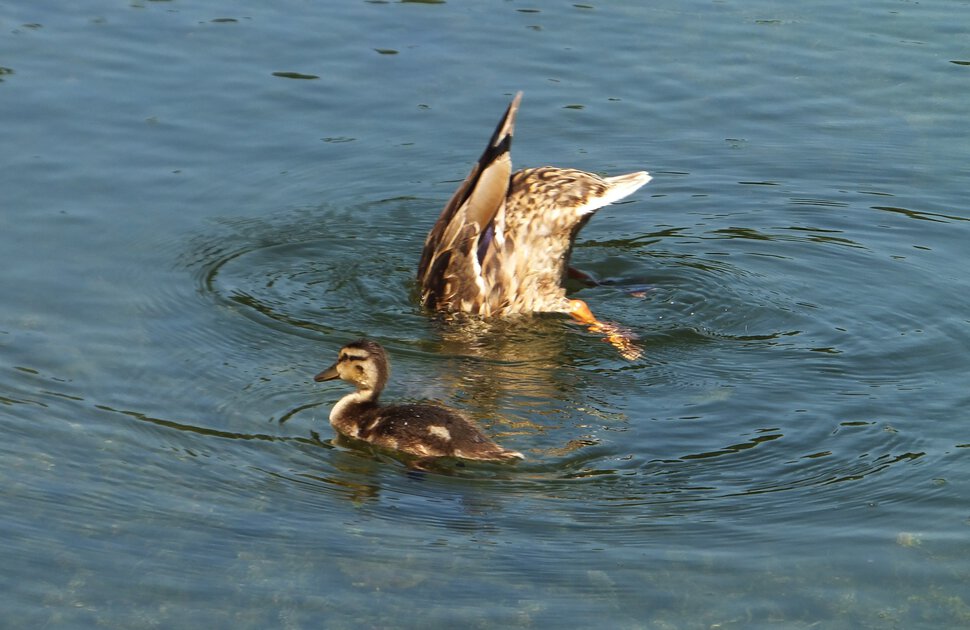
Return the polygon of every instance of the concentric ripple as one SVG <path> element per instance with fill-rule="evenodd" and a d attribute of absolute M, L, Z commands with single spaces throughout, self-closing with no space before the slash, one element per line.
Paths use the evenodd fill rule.
<path fill-rule="evenodd" d="M 339 213 L 325 209 L 298 213 L 283 222 L 246 221 L 226 224 L 228 232 L 200 239 L 189 259 L 197 275 L 201 292 L 219 304 L 235 308 L 254 320 L 289 334 L 304 334 L 308 331 L 324 333 L 343 331 L 354 334 L 380 329 L 397 318 L 414 317 L 415 309 L 410 297 L 411 272 L 407 249 L 401 243 L 416 242 L 411 222 L 394 223 L 402 227 L 376 226 L 371 222 L 379 207 Z M 214 238 L 219 241 L 217 247 L 209 240 Z"/>
<path fill-rule="evenodd" d="M 492 509 L 505 510 L 519 498 L 529 505 L 584 501 L 592 511 L 609 510 L 614 528 L 637 530 L 646 510 L 703 511 L 711 503 L 784 507 L 796 497 L 816 497 L 865 478 L 872 495 L 890 491 L 895 472 L 925 456 L 884 419 L 857 416 L 838 393 L 851 370 L 831 339 L 818 295 L 797 295 L 771 273 L 771 263 L 801 269 L 800 258 L 846 247 L 865 257 L 869 252 L 843 240 L 792 229 L 775 233 L 712 229 L 696 234 L 686 229 L 667 229 L 626 240 L 580 240 L 573 262 L 596 280 L 572 286 L 600 317 L 629 327 L 639 335 L 647 353 L 641 361 L 627 362 L 590 333 L 559 318 L 547 317 L 475 328 L 449 327 L 426 317 L 413 299 L 413 270 L 425 233 L 429 204 L 411 200 L 392 200 L 347 212 L 321 207 L 280 215 L 271 220 L 227 222 L 193 242 L 184 260 L 195 276 L 200 296 L 210 305 L 246 320 L 232 325 L 232 334 L 249 342 L 244 362 L 287 362 L 295 354 L 313 354 L 310 365 L 281 367 L 263 380 L 284 382 L 253 387 L 225 402 L 229 406 L 279 405 L 272 415 L 304 454 L 276 467 L 263 461 L 267 474 L 290 481 L 313 504 L 336 492 L 381 510 L 382 496 L 395 495 L 395 518 L 409 518 L 408 504 L 418 520 L 453 518 L 438 508 L 446 479 L 461 479 L 473 486 L 453 490 L 462 496 L 472 487 Z M 309 377 L 338 345 L 359 334 L 375 337 L 389 347 L 396 372 L 388 395 L 398 399 L 432 398 L 463 408 L 502 443 L 527 453 L 527 460 L 516 467 L 450 466 L 415 473 L 387 455 L 342 448 L 323 420 L 327 407 L 346 390 L 340 385 L 312 386 Z M 811 392 L 791 393 L 792 384 L 804 380 L 832 393 L 825 400 L 812 400 Z M 548 519 L 529 508 L 517 517 L 532 527 Z M 758 248 L 775 242 L 772 259 Z"/>

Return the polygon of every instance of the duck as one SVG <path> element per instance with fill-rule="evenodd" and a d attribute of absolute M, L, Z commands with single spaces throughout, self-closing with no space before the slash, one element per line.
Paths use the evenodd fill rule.
<path fill-rule="evenodd" d="M 485 318 L 551 313 L 564 313 L 595 330 L 603 330 L 622 336 L 622 331 L 595 318 L 585 301 L 567 297 L 563 282 L 570 272 L 569 260 L 577 234 L 599 208 L 627 197 L 653 179 L 645 170 L 609 177 L 574 169 L 548 166 L 521 169 L 513 173 L 510 152 L 515 120 L 523 96 L 521 91 L 514 96 L 477 163 L 447 203 L 426 238 L 419 262 L 417 275 L 421 303 L 432 311 L 469 314 Z"/>
<path fill-rule="evenodd" d="M 523 453 L 502 447 L 486 436 L 474 422 L 458 411 L 440 405 L 424 403 L 383 405 L 378 400 L 390 377 L 390 365 L 387 353 L 380 344 L 372 340 L 362 338 L 345 345 L 340 349 L 335 363 L 314 377 L 316 383 L 338 379 L 352 383 L 357 390 L 340 399 L 333 407 L 329 416 L 330 423 L 339 434 L 386 449 L 417 457 L 421 461 L 449 458 L 484 461 L 507 462 L 524 459 Z"/>

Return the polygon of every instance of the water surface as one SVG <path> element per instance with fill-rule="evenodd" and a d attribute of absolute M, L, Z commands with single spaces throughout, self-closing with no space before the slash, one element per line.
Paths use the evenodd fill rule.
<path fill-rule="evenodd" d="M 20 627 L 563 627 L 961 627 L 970 624 L 966 412 L 970 405 L 966 88 L 970 73 L 965 2 L 666 3 L 346 3 L 338 8 L 286 1 L 268 6 L 150 1 L 0 6 L 0 170 L 5 210 L 0 215 L 0 365 L 2 602 L 8 624 Z M 424 236 L 518 89 L 525 91 L 512 155 L 517 166 L 556 164 L 611 174 L 646 169 L 655 179 L 626 202 L 603 209 L 581 234 L 573 262 L 600 282 L 575 290 L 600 316 L 633 329 L 646 349 L 643 359 L 627 362 L 594 334 L 553 316 L 470 335 L 430 320 L 415 303 L 413 277 Z M 391 353 L 395 373 L 387 398 L 439 400 L 466 410 L 503 444 L 528 455 L 518 466 L 469 465 L 416 472 L 390 457 L 336 442 L 325 417 L 346 386 L 311 381 L 342 344 L 363 334 L 381 341 Z"/>

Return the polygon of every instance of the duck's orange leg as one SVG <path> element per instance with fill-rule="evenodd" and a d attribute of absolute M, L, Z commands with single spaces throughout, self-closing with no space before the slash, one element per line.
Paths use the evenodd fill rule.
<path fill-rule="evenodd" d="M 628 330 L 614 324 L 598 320 L 592 313 L 585 301 L 571 298 L 569 314 L 578 322 L 586 325 L 591 332 L 607 334 L 605 340 L 612 344 L 625 359 L 633 361 L 641 357 L 643 353 L 642 349 L 635 343 L 632 333 Z"/>

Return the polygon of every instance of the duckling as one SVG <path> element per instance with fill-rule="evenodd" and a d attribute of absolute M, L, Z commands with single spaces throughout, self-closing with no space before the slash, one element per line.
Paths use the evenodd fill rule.
<path fill-rule="evenodd" d="M 520 170 L 512 174 L 510 152 L 515 119 L 523 93 L 518 92 L 501 119 L 480 159 L 446 205 L 426 239 L 417 273 L 422 304 L 433 310 L 474 314 L 487 318 L 544 312 L 568 314 L 594 331 L 606 331 L 621 353 L 640 356 L 620 328 L 597 320 L 583 300 L 567 298 L 563 282 L 569 271 L 568 263 L 577 233 L 599 208 L 627 197 L 652 179 L 645 170 L 608 178 L 584 171 L 547 166 Z"/>
<path fill-rule="evenodd" d="M 425 458 L 452 457 L 469 460 L 510 461 L 525 458 L 521 453 L 501 447 L 490 439 L 471 421 L 455 410 L 431 404 L 380 405 L 379 398 L 389 378 L 390 368 L 387 354 L 381 345 L 371 340 L 360 339 L 347 344 L 340 349 L 337 362 L 316 376 L 314 381 L 321 382 L 339 378 L 355 385 L 356 391 L 345 396 L 334 405 L 329 417 L 331 424 L 340 434 L 386 448 Z"/>

